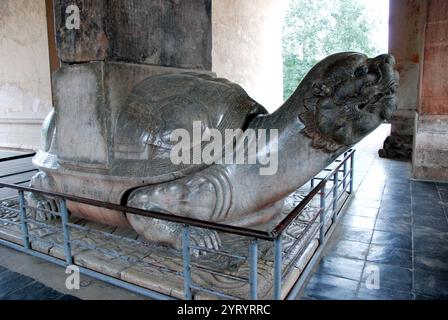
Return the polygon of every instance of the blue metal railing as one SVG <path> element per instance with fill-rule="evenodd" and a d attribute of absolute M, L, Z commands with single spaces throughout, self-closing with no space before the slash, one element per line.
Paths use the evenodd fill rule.
<path fill-rule="evenodd" d="M 62 265 L 70 265 L 74 263 L 71 244 L 82 244 L 82 240 L 70 240 L 70 228 L 77 228 L 83 229 L 88 232 L 87 228 L 76 226 L 69 222 L 66 201 L 72 201 L 100 207 L 178 223 L 182 225 L 182 257 L 183 265 L 181 273 L 165 268 L 163 272 L 169 272 L 182 277 L 184 285 L 183 291 L 185 299 L 193 299 L 196 292 L 202 292 L 219 297 L 228 299 L 239 298 L 223 292 L 203 287 L 192 282 L 192 267 L 238 281 L 248 282 L 250 288 L 249 297 L 255 301 L 259 296 L 258 291 L 259 240 L 271 241 L 273 245 L 273 299 L 280 299 L 285 295 L 282 284 L 285 276 L 307 248 L 306 244 L 296 255 L 289 257 L 291 252 L 314 225 L 318 222 L 319 228 L 317 238 L 319 242 L 318 248 L 287 296 L 285 297 L 290 298 L 296 295 L 301 285 L 312 267 L 337 219 L 338 213 L 345 202 L 347 198 L 343 199 L 343 194 L 350 195 L 353 191 L 353 180 L 354 150 L 347 150 L 341 158 L 334 162 L 334 167 L 323 170 L 324 177 L 316 177 L 310 180 L 311 189 L 301 202 L 279 223 L 270 231 L 263 231 L 210 222 L 140 209 L 58 193 L 0 182 L 0 187 L 18 190 L 20 222 L 23 243 L 22 247 L 0 238 L 0 243 Z M 46 210 L 61 218 L 61 230 L 63 237 L 63 242 L 65 262 L 43 254 L 31 249 L 29 227 L 30 222 L 37 222 L 27 216 L 27 206 L 25 200 L 24 192 L 32 192 L 41 194 L 58 200 L 59 208 L 58 212 Z M 190 231 L 191 227 L 205 228 L 250 238 L 247 250 L 247 257 L 237 254 L 190 245 Z M 191 250 L 201 250 L 236 258 L 241 259 L 247 259 L 249 266 L 249 278 L 245 278 L 229 274 L 199 265 L 191 260 Z M 287 251 L 288 255 L 284 255 L 282 239 L 285 232 L 288 228 L 312 202 L 318 196 L 319 206 L 315 218 L 308 222 L 307 227 Z M 154 298 L 163 299 L 172 297 L 128 283 L 116 278 L 81 267 L 80 270 L 84 273 L 102 280 Z M 327 193 L 327 186 L 330 182 L 332 186 Z M 328 210 L 331 209 L 331 217 L 327 217 Z M 10 222 L 0 218 L 0 223 Z M 313 240 L 315 236 L 310 236 L 309 242 Z M 107 237 L 119 237 L 111 234 Z M 320 182 L 315 186 L 315 180 Z M 328 207 L 326 201 L 331 201 Z M 128 240 L 138 243 L 137 240 Z"/>

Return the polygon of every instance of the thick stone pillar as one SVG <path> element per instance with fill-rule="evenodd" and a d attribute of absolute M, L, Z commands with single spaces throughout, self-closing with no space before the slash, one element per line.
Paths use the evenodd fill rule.
<path fill-rule="evenodd" d="M 53 76 L 52 82 L 55 111 L 56 131 L 55 143 L 52 147 L 62 161 L 69 166 L 89 166 L 96 170 L 107 169 L 114 154 L 112 148 L 114 136 L 113 127 L 119 110 L 126 106 L 128 96 L 136 84 L 148 77 L 159 74 L 185 72 L 191 70 L 199 72 L 211 72 L 211 0 L 171 1 L 149 0 L 54 0 L 56 44 L 60 68 Z M 76 135 L 82 134 L 90 138 L 80 144 Z"/>
<path fill-rule="evenodd" d="M 413 155 L 413 178 L 423 180 L 448 181 L 448 65 L 448 1 L 442 0 L 430 0 L 428 2 L 423 51 L 423 68 L 421 76 L 420 101 L 416 122 Z"/>
<path fill-rule="evenodd" d="M 392 0 L 390 4 L 389 33 L 389 51 L 396 58 L 397 64 L 397 68 L 400 74 L 400 86 L 398 94 L 399 102 L 398 109 L 391 121 L 391 132 L 390 136 L 386 138 L 383 149 L 379 151 L 381 157 L 411 160 L 415 116 L 418 104 L 418 96 L 419 78 L 421 63 L 421 50 L 426 11 L 425 1 L 419 0 Z"/>
<path fill-rule="evenodd" d="M 60 59 L 64 62 L 85 62 L 95 60 L 103 60 L 122 61 L 134 63 L 211 70 L 211 0 L 171 1 L 149 0 L 145 1 L 137 0 L 54 0 L 55 6 L 57 43 Z M 66 10 L 70 11 L 70 5 L 75 5 L 79 8 L 80 20 L 79 28 L 67 29 L 67 18 L 71 23 L 73 17 Z"/>

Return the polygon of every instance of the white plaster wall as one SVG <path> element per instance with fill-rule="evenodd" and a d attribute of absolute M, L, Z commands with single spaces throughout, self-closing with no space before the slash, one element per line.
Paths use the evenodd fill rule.
<path fill-rule="evenodd" d="M 269 111 L 273 111 L 283 103 L 282 49 L 282 25 L 283 17 L 287 7 L 288 1 L 284 0 L 212 0 L 212 26 L 213 30 L 212 69 L 219 77 L 224 77 L 243 86 L 250 96 L 266 107 Z"/>
<path fill-rule="evenodd" d="M 39 145 L 41 123 L 51 107 L 51 88 L 46 17 L 45 0 L 0 0 L 0 147 L 27 149 L 36 149 Z"/>

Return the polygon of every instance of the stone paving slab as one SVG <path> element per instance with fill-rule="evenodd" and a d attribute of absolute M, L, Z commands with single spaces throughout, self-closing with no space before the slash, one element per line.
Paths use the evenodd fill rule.
<path fill-rule="evenodd" d="M 0 266 L 0 300 L 70 300 L 77 299 L 76 297 L 64 294 L 46 286 L 43 284 L 27 276 L 12 271 Z"/>
<path fill-rule="evenodd" d="M 373 300 L 448 299 L 448 208 L 447 204 L 448 184 L 414 181 L 410 180 L 411 163 L 380 158 L 377 152 L 388 133 L 386 127 L 382 126 L 356 146 L 355 161 L 355 187 L 356 193 L 346 211 L 343 223 L 336 228 L 333 239 L 328 245 L 320 262 L 299 296 L 300 299 L 352 299 Z M 379 289 L 367 289 L 366 281 L 373 269 L 379 272 Z"/>

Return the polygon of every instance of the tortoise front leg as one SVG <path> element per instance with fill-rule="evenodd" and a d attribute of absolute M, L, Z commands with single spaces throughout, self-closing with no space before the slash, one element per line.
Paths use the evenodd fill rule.
<path fill-rule="evenodd" d="M 49 211 L 59 212 L 59 208 L 56 200 L 46 197 L 38 193 L 31 192 L 27 193 L 26 200 L 28 206 L 33 207 L 29 211 L 30 216 L 35 219 L 41 221 L 46 221 L 55 219 L 56 216 Z M 37 172 L 32 178 L 30 184 L 31 187 L 36 189 L 47 190 L 50 183 L 50 179 L 46 173 L 42 172 Z"/>
<path fill-rule="evenodd" d="M 158 243 L 168 245 L 179 250 L 182 248 L 182 224 L 146 217 L 128 213 L 126 215 L 129 222 L 136 232 L 148 240 Z M 216 231 L 192 227 L 190 230 L 190 243 L 195 246 L 218 250 L 221 245 L 221 241 Z M 155 206 L 151 203 L 151 197 L 146 188 L 136 190 L 132 193 L 128 201 L 128 206 L 147 210 L 151 210 L 161 212 L 167 212 Z M 196 249 L 192 251 L 195 256 L 201 254 L 205 254 L 205 250 L 200 252 Z"/>

